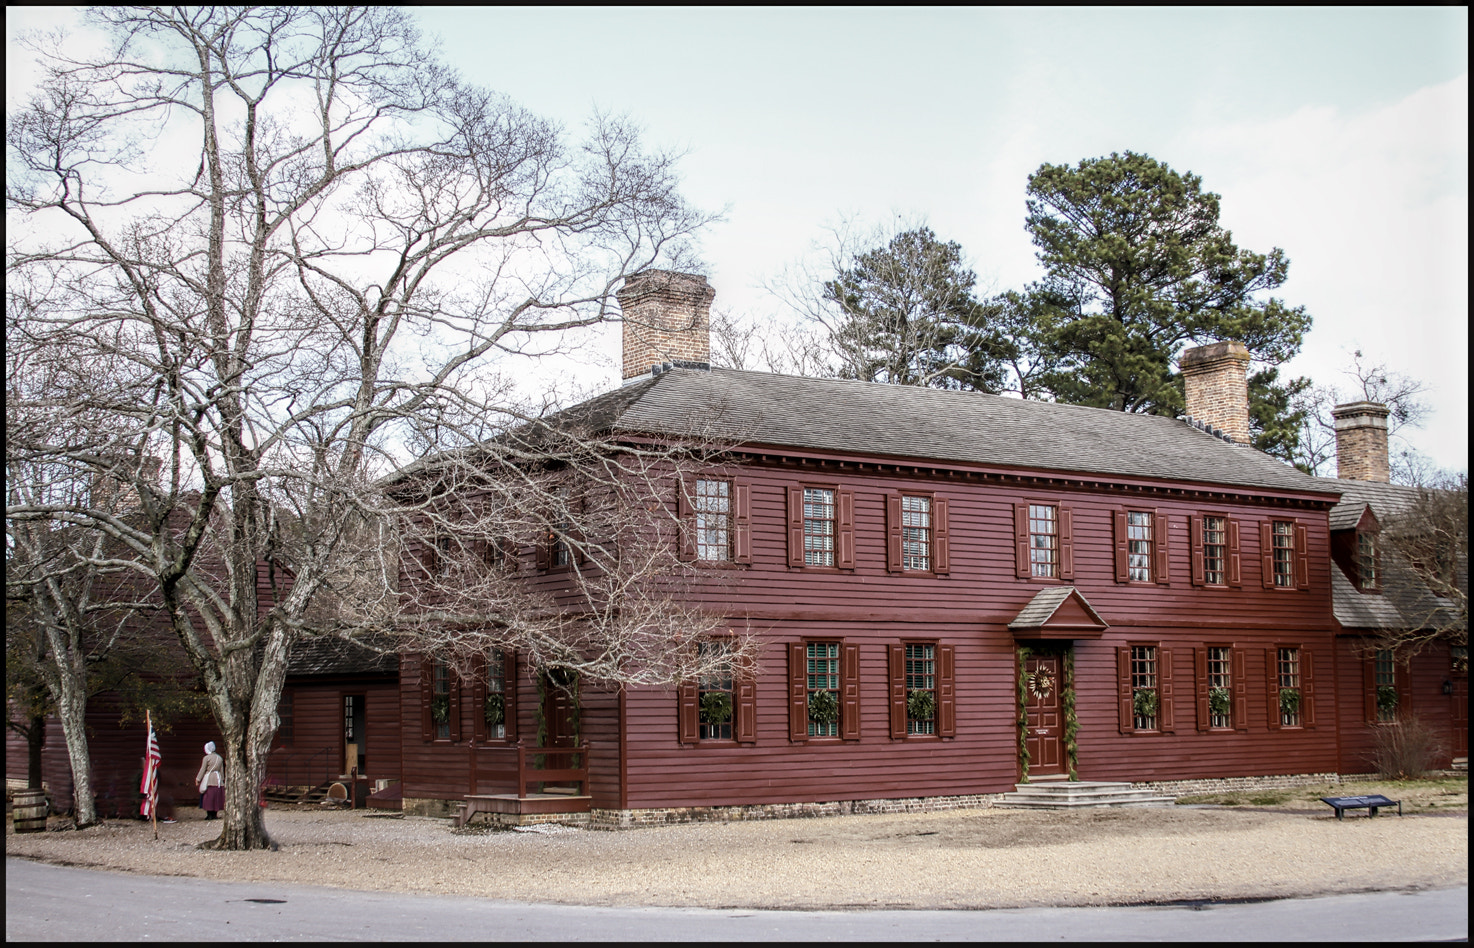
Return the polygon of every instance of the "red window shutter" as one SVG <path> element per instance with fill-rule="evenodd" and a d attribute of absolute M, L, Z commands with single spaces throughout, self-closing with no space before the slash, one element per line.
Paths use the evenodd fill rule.
<path fill-rule="evenodd" d="M 1414 693 L 1412 687 L 1410 662 L 1396 662 L 1394 676 L 1399 696 L 1398 711 L 1399 715 L 1412 713 L 1414 709 Z"/>
<path fill-rule="evenodd" d="M 1194 677 L 1197 718 L 1197 731 L 1205 732 L 1211 729 L 1211 709 L 1209 699 L 1209 682 L 1207 649 L 1203 647 L 1194 647 Z"/>
<path fill-rule="evenodd" d="M 1266 672 L 1266 688 L 1268 719 L 1267 726 L 1272 730 L 1281 729 L 1281 721 L 1279 703 L 1278 649 L 1272 647 L 1265 650 Z"/>
<path fill-rule="evenodd" d="M 547 571 L 551 566 L 551 548 L 555 540 L 550 528 L 545 527 L 535 542 L 535 568 L 540 571 Z"/>
<path fill-rule="evenodd" d="M 937 692 L 936 711 L 939 736 L 946 738 L 956 737 L 955 658 L 954 646 L 948 645 L 938 645 L 937 650 L 938 665 L 936 682 Z"/>
<path fill-rule="evenodd" d="M 1031 576 L 1030 557 L 1029 505 L 1023 502 L 1014 504 L 1015 521 L 1016 577 L 1026 579 Z"/>
<path fill-rule="evenodd" d="M 461 682 L 460 677 L 453 668 L 448 670 L 450 739 L 453 743 L 462 741 L 462 721 Z"/>
<path fill-rule="evenodd" d="M 1273 527 L 1271 522 L 1265 521 L 1260 524 L 1262 578 L 1263 588 L 1274 588 Z"/>
<path fill-rule="evenodd" d="M 681 561 L 696 560 L 695 516 L 690 492 L 695 488 L 694 479 L 682 476 L 677 479 L 678 556 Z"/>
<path fill-rule="evenodd" d="M 948 574 L 950 570 L 950 549 L 949 506 L 947 498 L 934 496 L 932 510 L 933 531 L 932 571 L 937 574 Z"/>
<path fill-rule="evenodd" d="M 431 714 L 431 701 L 433 693 L 433 677 L 434 661 L 431 656 L 427 655 L 420 659 L 420 697 L 422 725 L 422 740 L 426 742 L 434 741 L 434 726 Z"/>
<path fill-rule="evenodd" d="M 792 487 L 787 488 L 788 502 L 787 509 L 788 531 L 788 564 L 790 568 L 802 568 L 804 564 L 804 547 L 803 487 Z"/>
<path fill-rule="evenodd" d="M 587 522 L 587 514 L 589 506 L 587 492 L 581 492 L 574 502 L 575 522 L 570 531 L 571 536 L 572 556 L 574 563 L 581 565 L 586 564 L 588 539 L 582 528 Z"/>
<path fill-rule="evenodd" d="M 1295 556 L 1295 579 L 1297 588 L 1303 590 L 1310 589 L 1308 538 L 1308 529 L 1306 525 L 1297 523 L 1294 528 Z"/>
<path fill-rule="evenodd" d="M 1205 585 L 1206 580 L 1203 526 L 1203 516 L 1190 516 L 1188 520 L 1190 537 L 1191 565 L 1191 583 L 1196 586 Z"/>
<path fill-rule="evenodd" d="M 1316 728 L 1314 670 L 1312 650 L 1301 648 L 1300 653 L 1301 699 L 1301 718 L 1302 726 L 1308 729 Z"/>
<path fill-rule="evenodd" d="M 685 744 L 696 743 L 699 738 L 698 705 L 698 689 L 696 683 L 689 682 L 680 684 L 677 689 L 678 741 Z"/>
<path fill-rule="evenodd" d="M 902 552 L 902 502 L 899 494 L 887 494 L 886 499 L 886 546 L 887 570 L 891 572 L 899 572 L 903 571 Z"/>
<path fill-rule="evenodd" d="M 1114 537 L 1114 557 L 1116 582 L 1124 583 L 1129 581 L 1128 560 L 1128 537 L 1126 519 L 1126 511 L 1113 511 Z"/>
<path fill-rule="evenodd" d="M 907 731 L 907 709 L 905 681 L 905 654 L 903 645 L 889 645 L 888 650 L 890 733 L 892 739 L 905 739 Z"/>
<path fill-rule="evenodd" d="M 1376 724 L 1379 718 L 1377 704 L 1377 688 L 1375 671 L 1376 661 L 1375 652 L 1364 659 L 1363 664 L 1363 701 L 1364 721 L 1368 724 Z"/>
<path fill-rule="evenodd" d="M 1169 527 L 1170 519 L 1163 510 L 1158 509 L 1153 512 L 1153 531 L 1155 555 L 1155 582 L 1165 585 L 1170 583 L 1170 558 L 1169 545 L 1170 531 Z"/>
<path fill-rule="evenodd" d="M 797 742 L 806 741 L 808 736 L 807 684 L 805 646 L 801 643 L 789 645 L 790 725 L 790 740 Z"/>
<path fill-rule="evenodd" d="M 1248 684 L 1246 672 L 1245 652 L 1241 649 L 1235 647 L 1231 650 L 1232 672 L 1232 718 L 1235 730 L 1246 731 L 1248 727 Z"/>
<path fill-rule="evenodd" d="M 477 655 L 472 660 L 472 687 L 473 739 L 479 743 L 487 740 L 487 729 L 485 719 L 485 706 L 487 695 L 487 658 Z"/>
<path fill-rule="evenodd" d="M 1240 522 L 1236 519 L 1228 519 L 1226 523 L 1227 535 L 1227 584 L 1232 587 L 1242 587 L 1242 559 L 1240 535 Z"/>
<path fill-rule="evenodd" d="M 747 478 L 737 478 L 732 481 L 733 491 L 733 560 L 739 564 L 750 564 L 752 560 L 751 537 L 751 481 Z"/>
<path fill-rule="evenodd" d="M 1058 516 L 1060 568 L 1060 578 L 1066 580 L 1074 580 L 1073 556 L 1072 509 L 1061 505 L 1058 509 Z"/>
<path fill-rule="evenodd" d="M 1159 702 L 1158 729 L 1165 733 L 1175 732 L 1174 695 L 1172 650 L 1158 648 L 1159 662 Z"/>
<path fill-rule="evenodd" d="M 736 726 L 735 730 L 736 740 L 740 742 L 751 743 L 756 741 L 756 710 L 755 703 L 756 683 L 750 678 L 741 678 L 734 681 Z"/>
<path fill-rule="evenodd" d="M 517 718 L 518 672 L 515 650 L 507 649 L 502 652 L 503 659 L 504 719 L 505 741 L 514 742 L 518 740 Z"/>
<path fill-rule="evenodd" d="M 1134 732 L 1133 701 L 1131 671 L 1131 649 L 1127 647 L 1117 647 L 1118 667 L 1119 732 L 1128 734 Z"/>
<path fill-rule="evenodd" d="M 841 678 L 841 737 L 846 740 L 858 740 L 860 735 L 859 666 L 858 645 L 847 644 L 842 647 Z"/>
<path fill-rule="evenodd" d="M 854 499 L 852 491 L 845 489 L 836 490 L 837 498 L 836 522 L 837 545 L 836 565 L 840 568 L 849 569 L 855 568 L 854 526 Z"/>

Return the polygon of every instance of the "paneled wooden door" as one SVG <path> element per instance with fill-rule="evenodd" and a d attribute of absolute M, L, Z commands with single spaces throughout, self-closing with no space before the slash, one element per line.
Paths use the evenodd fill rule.
<path fill-rule="evenodd" d="M 1064 722 L 1060 694 L 1062 679 L 1062 658 L 1058 655 L 1033 655 L 1026 660 L 1023 671 L 1026 700 L 1026 732 L 1025 741 L 1030 757 L 1029 772 L 1030 777 L 1063 774 L 1067 772 L 1064 760 L 1063 743 Z"/>

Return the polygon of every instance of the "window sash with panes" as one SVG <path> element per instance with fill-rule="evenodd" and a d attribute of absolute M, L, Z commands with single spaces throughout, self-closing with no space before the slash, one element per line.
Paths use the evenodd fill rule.
<path fill-rule="evenodd" d="M 1152 582 L 1152 562 L 1154 554 L 1154 526 L 1152 513 L 1141 511 L 1128 511 L 1127 516 L 1127 556 L 1128 576 L 1131 581 Z"/>
<path fill-rule="evenodd" d="M 1396 689 L 1396 676 L 1393 655 L 1390 650 L 1377 650 L 1374 659 L 1374 678 L 1377 701 L 1377 722 L 1388 723 L 1395 721 L 1397 716 L 1396 701 L 1389 705 L 1380 700 L 1383 688 Z"/>
<path fill-rule="evenodd" d="M 835 642 L 820 643 L 806 643 L 806 676 L 807 698 L 810 707 L 814 707 L 814 694 L 822 691 L 830 693 L 836 707 L 839 706 L 841 673 L 839 643 Z M 840 737 L 840 721 L 818 722 L 811 718 L 808 722 L 808 737 Z"/>
<path fill-rule="evenodd" d="M 1035 577 L 1055 578 L 1059 577 L 1058 507 L 1051 505 L 1038 505 L 1031 504 L 1028 509 L 1029 527 L 1029 551 L 1031 575 Z"/>
<path fill-rule="evenodd" d="M 437 660 L 433 664 L 431 701 L 432 707 L 432 722 L 435 740 L 449 740 L 451 736 L 451 724 L 449 719 L 450 701 L 451 670 L 445 662 Z M 437 705 L 446 709 L 445 721 L 434 721 L 433 710 Z"/>
<path fill-rule="evenodd" d="M 931 498 L 903 495 L 901 499 L 902 511 L 902 566 L 904 571 L 931 571 L 932 526 Z"/>
<path fill-rule="evenodd" d="M 1374 533 L 1358 532 L 1357 539 L 1358 568 L 1357 572 L 1359 589 L 1374 590 L 1380 586 L 1380 578 L 1378 570 L 1378 539 Z"/>
<path fill-rule="evenodd" d="M 702 665 L 709 665 L 715 669 L 713 673 L 699 678 L 697 692 L 699 730 L 698 737 L 702 740 L 731 740 L 733 736 L 733 725 L 736 714 L 732 667 L 730 659 L 730 644 L 726 642 L 698 643 L 698 656 Z M 724 705 L 726 713 L 725 720 L 717 720 L 720 716 L 716 710 Z"/>
<path fill-rule="evenodd" d="M 1294 524 L 1287 521 L 1272 521 L 1272 532 L 1273 580 L 1275 587 L 1294 587 Z"/>
<path fill-rule="evenodd" d="M 1138 730 L 1157 730 L 1160 712 L 1160 701 L 1158 671 L 1158 650 L 1156 646 L 1131 646 L 1131 680 L 1133 711 L 1133 727 Z M 1150 693 L 1151 699 L 1145 703 L 1136 696 Z M 1142 713 L 1149 709 L 1151 713 Z"/>
<path fill-rule="evenodd" d="M 1230 656 L 1232 650 L 1227 647 L 1209 647 L 1207 650 L 1208 686 L 1210 694 L 1210 709 L 1209 722 L 1211 728 L 1232 728 L 1232 685 Z M 1225 708 L 1221 701 L 1213 702 L 1214 695 L 1226 697 L 1229 703 Z"/>
<path fill-rule="evenodd" d="M 697 559 L 710 562 L 726 562 L 731 560 L 732 513 L 730 481 L 699 479 L 696 483 L 694 502 L 695 530 Z"/>
<path fill-rule="evenodd" d="M 1286 709 L 1283 699 L 1283 693 L 1288 690 L 1293 691 L 1303 702 L 1303 693 L 1301 689 L 1300 649 L 1291 647 L 1277 649 L 1277 680 L 1281 692 L 1280 709 L 1280 722 L 1282 726 L 1293 727 L 1300 726 L 1302 717 L 1298 703 L 1292 711 Z"/>
<path fill-rule="evenodd" d="M 1204 583 L 1208 585 L 1224 585 L 1226 580 L 1226 563 L 1227 537 L 1226 518 L 1217 516 L 1205 516 L 1202 518 L 1203 542 Z"/>
<path fill-rule="evenodd" d="M 506 663 L 505 653 L 499 650 L 493 650 L 488 657 L 486 665 L 485 688 L 488 702 L 494 697 L 501 698 L 502 716 L 501 723 L 494 725 L 486 722 L 486 735 L 487 739 L 502 740 L 506 738 L 506 716 L 507 712 L 505 671 Z M 484 706 L 478 713 L 486 714 Z"/>
<path fill-rule="evenodd" d="M 803 519 L 804 566 L 834 567 L 835 533 L 835 493 L 833 489 L 813 488 L 804 488 Z"/>
<path fill-rule="evenodd" d="M 907 735 L 932 735 L 936 733 L 937 718 L 936 711 L 936 646 L 932 644 L 906 644 L 905 649 L 905 683 L 907 702 Z M 913 717 L 913 695 L 926 692 L 931 698 L 931 715 L 926 718 Z"/>

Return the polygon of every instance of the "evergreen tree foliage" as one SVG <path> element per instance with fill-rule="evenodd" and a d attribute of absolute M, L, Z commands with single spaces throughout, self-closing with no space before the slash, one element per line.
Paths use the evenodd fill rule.
<path fill-rule="evenodd" d="M 1264 295 L 1284 284 L 1290 263 L 1279 247 L 1263 255 L 1238 247 L 1219 221 L 1219 195 L 1203 190 L 1199 176 L 1178 172 L 1151 157 L 1127 151 L 1069 166 L 1044 164 L 1028 179 L 1027 225 L 1046 276 L 1028 289 L 1040 321 L 1041 361 L 1048 365 L 1041 386 L 1060 402 L 1173 415 L 1183 410 L 1183 384 L 1175 372 L 1177 356 L 1187 346 L 1232 339 L 1244 342 L 1263 371 L 1255 372 L 1251 386 L 1251 414 L 1256 446 L 1289 458 L 1298 426 L 1290 416 L 1292 396 L 1308 384 L 1303 380 L 1279 381 L 1274 367 L 1296 355 L 1312 318 L 1303 309 Z"/>
<path fill-rule="evenodd" d="M 887 244 L 854 255 L 852 262 L 823 283 L 823 300 L 838 312 L 828 320 L 830 346 L 839 359 L 840 377 L 899 384 L 995 392 L 1004 388 L 1006 365 L 1015 347 L 996 325 L 1000 304 L 979 302 L 974 292 L 976 274 L 964 266 L 960 244 L 940 241 L 931 229 L 924 226 L 896 233 Z"/>

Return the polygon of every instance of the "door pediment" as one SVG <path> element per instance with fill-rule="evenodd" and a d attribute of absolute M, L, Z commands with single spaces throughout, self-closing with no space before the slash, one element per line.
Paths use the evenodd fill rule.
<path fill-rule="evenodd" d="M 1108 626 L 1075 586 L 1059 586 L 1042 589 L 1017 615 L 1008 625 L 1016 638 L 1033 639 L 1057 639 L 1100 638 Z"/>

